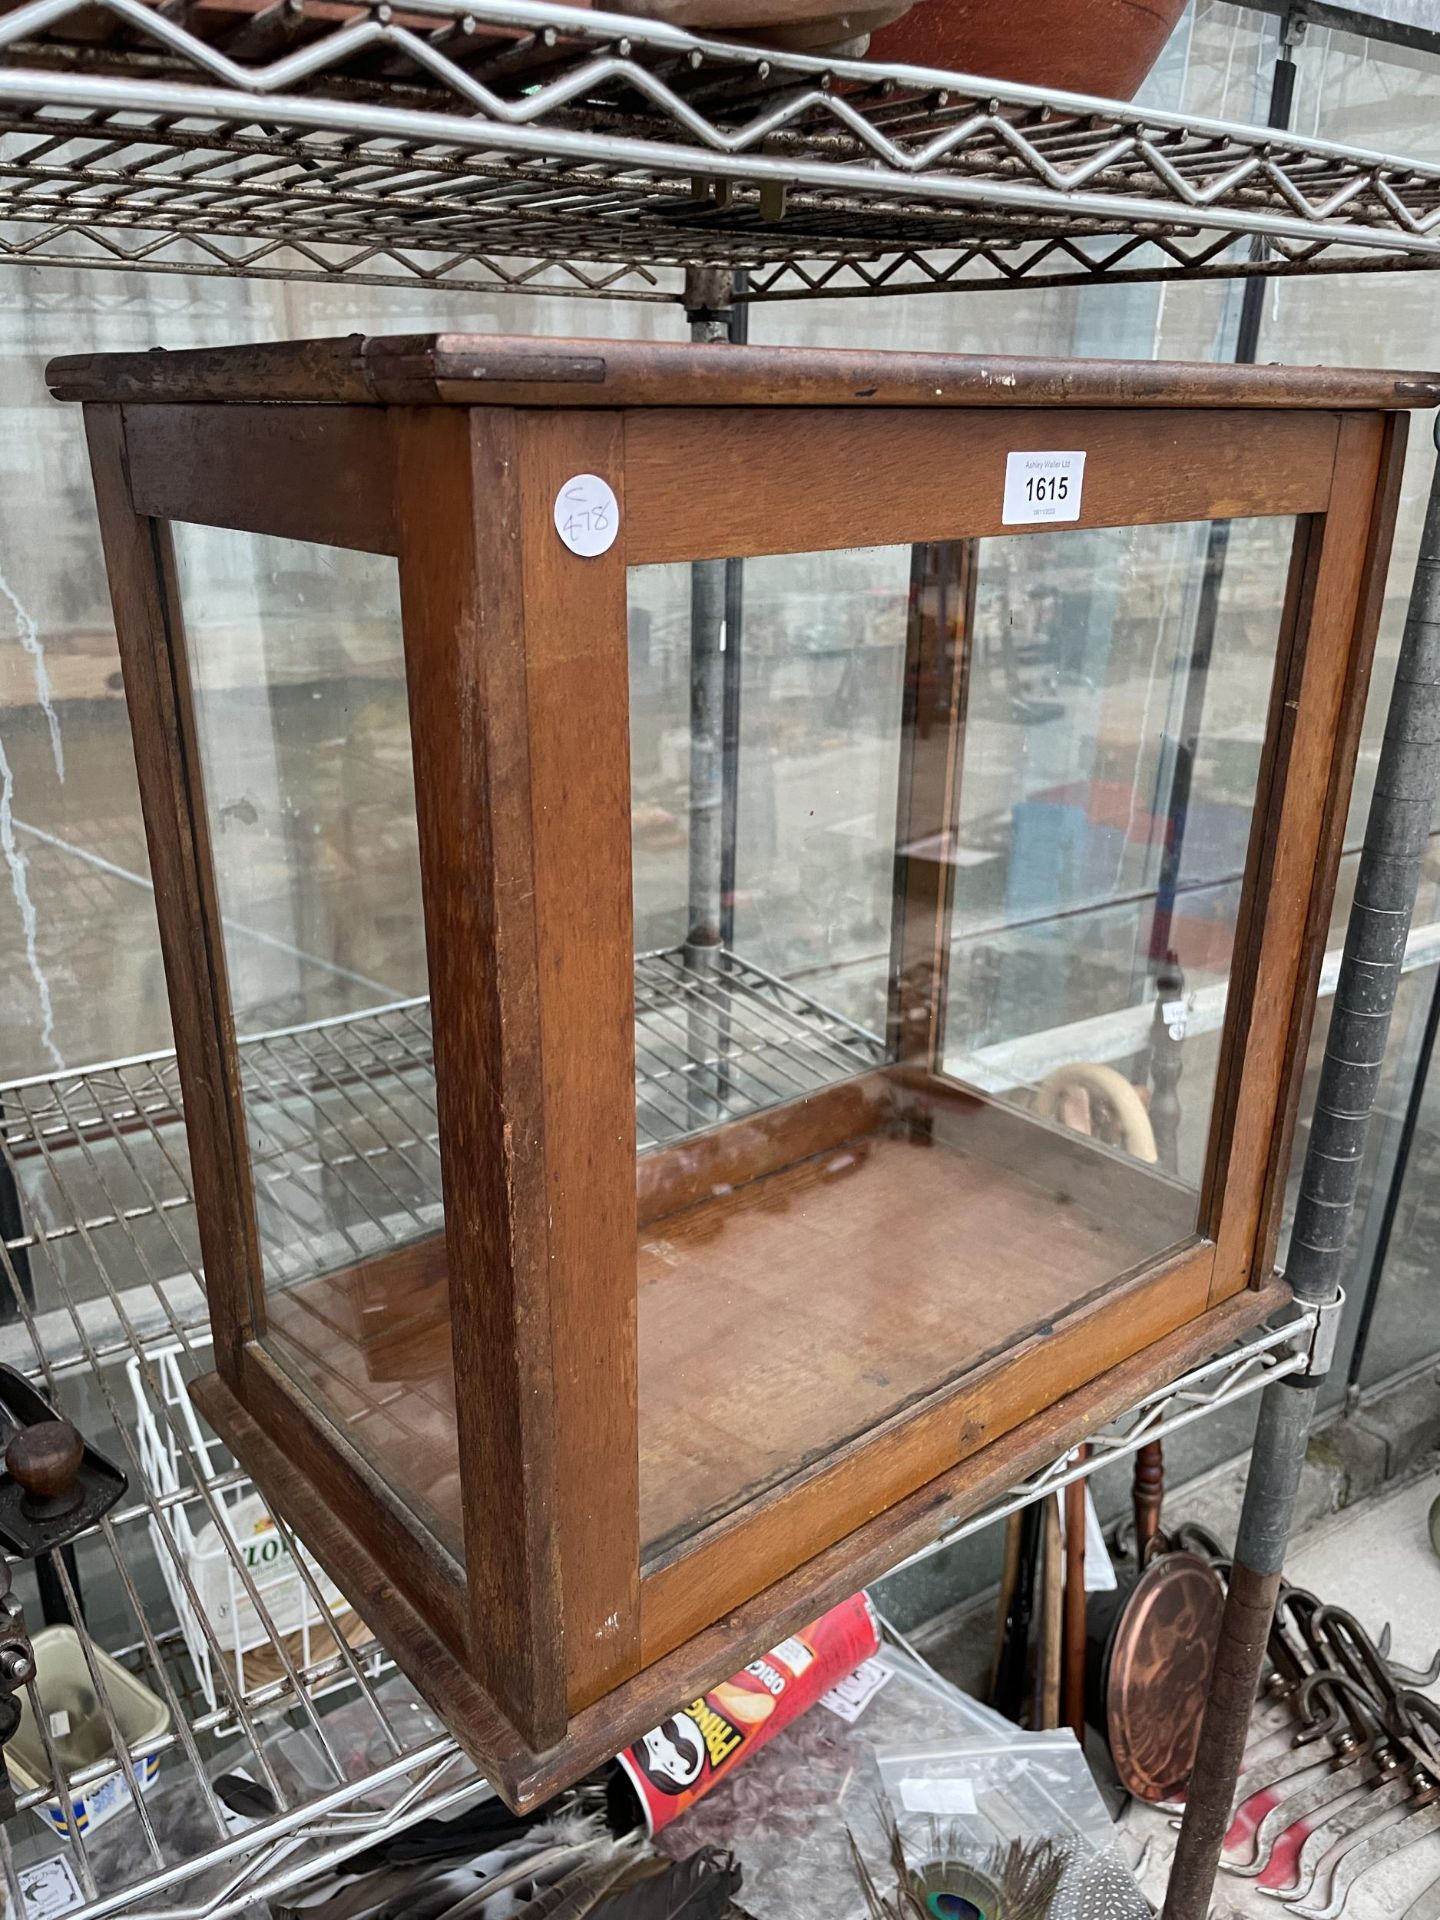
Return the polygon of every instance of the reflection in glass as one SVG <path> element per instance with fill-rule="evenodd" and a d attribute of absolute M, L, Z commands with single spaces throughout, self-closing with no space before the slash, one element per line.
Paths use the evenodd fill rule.
<path fill-rule="evenodd" d="M 433 1064 L 413 782 L 396 564 L 385 558 L 178 523 L 173 531 L 244 1104 L 262 1262 L 268 1344 L 325 1408 L 458 1547 L 459 1493 Z"/>
<path fill-rule="evenodd" d="M 1154 1145 L 1162 1163 L 1197 1189 L 1203 1169 L 1234 936 L 1293 531 L 1288 519 L 1017 536 L 981 542 L 955 870 L 955 937 L 945 1038 L 947 1069 L 1008 1100 L 1040 1099 L 1046 1108 L 1146 1158 Z M 1144 1101 L 1163 1093 L 1156 1131 L 1116 1085 L 1114 1099 L 1065 1075 L 1075 1064 L 1100 1065 L 1135 1087 Z M 1157 1064 L 1163 1088 L 1147 1084 Z"/>
<path fill-rule="evenodd" d="M 733 843 L 733 890 L 710 917 L 696 913 L 689 868 L 700 785 L 692 785 L 691 645 L 704 595 L 685 566 L 631 570 L 631 647 L 639 1140 L 639 1336 L 643 1538 L 658 1551 L 1195 1236 L 1239 901 L 1294 533 L 1292 521 L 1088 531 L 747 561 L 722 638 L 738 764 L 724 826 Z"/>

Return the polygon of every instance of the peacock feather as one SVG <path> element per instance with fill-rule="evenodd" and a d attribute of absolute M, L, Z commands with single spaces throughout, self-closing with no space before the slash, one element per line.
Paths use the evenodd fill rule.
<path fill-rule="evenodd" d="M 916 1864 L 908 1856 L 905 1842 L 887 1809 L 881 1809 L 897 1891 L 892 1897 L 881 1892 L 851 1833 L 849 1837 L 852 1858 L 871 1920 L 1044 1920 L 1051 1914 L 1065 1866 L 1064 1851 L 1048 1838 L 1016 1839 L 977 1852 L 960 1829 L 931 1822 L 922 1858 Z"/>

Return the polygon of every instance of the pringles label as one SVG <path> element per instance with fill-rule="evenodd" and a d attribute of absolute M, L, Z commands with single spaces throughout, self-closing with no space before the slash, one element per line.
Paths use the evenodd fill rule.
<path fill-rule="evenodd" d="M 835 1684 L 879 1650 L 879 1628 L 867 1597 L 862 1592 L 846 1600 L 723 1682 L 687 1703 L 617 1758 L 632 1785 L 650 1835 L 667 1826 L 745 1758 L 800 1715 Z"/>

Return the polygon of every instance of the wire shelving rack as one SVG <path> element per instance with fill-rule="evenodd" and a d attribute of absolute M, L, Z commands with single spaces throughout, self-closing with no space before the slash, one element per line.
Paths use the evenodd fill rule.
<path fill-rule="evenodd" d="M 118 1619 L 106 1619 L 104 1641 L 168 1706 L 170 1731 L 133 1751 L 159 1754 L 161 1771 L 149 1795 L 128 1790 L 122 1815 L 95 1833 L 50 1831 L 35 1820 L 0 1825 L 0 1876 L 19 1915 L 26 1876 L 63 1862 L 82 1898 L 74 1913 L 217 1920 L 313 1875 L 418 1818 L 445 1813 L 482 1789 L 469 1763 L 371 1643 L 334 1637 L 307 1662 L 273 1626 L 274 1663 L 238 1684 L 222 1630 L 195 1587 L 178 1516 L 211 1524 L 253 1606 L 268 1604 L 220 1510 L 248 1482 L 213 1440 L 197 1449 L 164 1390 L 161 1362 L 172 1357 L 185 1377 L 207 1369 L 209 1344 L 174 1056 L 166 1052 L 0 1087 L 0 1154 L 21 1198 L 26 1228 L 3 1241 L 3 1288 L 13 1312 L 0 1331 L 0 1357 L 30 1374 L 131 1476 L 123 1504 L 76 1543 L 83 1593 L 117 1595 Z M 1312 1314 L 1301 1310 L 1145 1398 L 1094 1437 L 1090 1460 L 1057 1459 L 937 1542 L 947 1546 L 1008 1511 L 1254 1393 L 1296 1366 Z M 836 1047 L 870 1058 L 879 1043 L 828 1010 L 745 970 L 725 1009 L 741 1032 L 747 1010 L 767 1072 L 803 1075 Z M 325 1027 L 326 1065 L 315 1081 L 318 1116 L 335 1082 L 386 1093 L 410 1080 L 425 1048 L 408 1039 L 379 1073 L 372 1062 L 376 1031 L 422 1033 L 415 1002 Z M 124 1771 L 112 1755 L 73 1768 L 50 1743 L 51 1779 L 16 1796 L 22 1811 L 54 1800 L 62 1813 Z M 139 1380 L 181 1466 L 176 1487 L 159 1492 L 143 1473 L 125 1375 Z M 275 1812 L 238 1833 L 213 1787 L 218 1773 L 245 1773 L 270 1791 Z M 179 1582 L 219 1683 L 213 1705 L 201 1695 L 171 1590 Z M 673 956 L 641 961 L 651 979 L 638 1018 L 653 1023 Z M 286 1098 L 294 1098 L 291 1077 L 274 1069 L 276 1039 L 247 1047 L 246 1075 L 259 1076 L 258 1053 Z M 318 1580 L 282 1523 L 275 1525 L 320 1609 Z M 714 1055 L 692 1060 L 706 1099 L 715 1098 Z M 660 1073 L 689 1092 L 677 1046 Z M 768 1009 L 779 1006 L 788 1033 L 782 1050 Z M 54 1560 L 71 1607 L 78 1595 L 59 1557 Z M 672 990 L 668 1004 L 685 1016 L 685 997 Z"/>
<path fill-rule="evenodd" d="M 1139 280 L 1368 271 L 1440 265 L 1440 167 L 1316 139 L 921 69 L 750 48 L 618 14 L 523 0 L 433 0 L 313 7 L 300 0 L 32 0 L 0 14 L 0 258 L 50 265 L 673 300 L 685 266 L 747 268 L 750 300 Z"/>
<path fill-rule="evenodd" d="M 1239 277 L 1410 271 L 1440 266 L 1440 167 L 1321 140 L 932 71 L 748 47 L 616 14 L 525 0 L 417 0 L 317 6 L 301 0 L 33 0 L 0 13 L 0 264 L 674 302 L 693 268 L 746 269 L 748 301 Z M 210 1519 L 243 1587 L 255 1585 L 220 1508 L 248 1483 L 213 1441 L 197 1449 L 164 1401 L 161 1366 L 204 1371 L 208 1337 L 174 1054 L 159 1053 L 0 1086 L 0 1148 L 22 1215 L 0 1252 L 0 1356 L 31 1374 L 131 1475 L 128 1499 L 76 1545 L 84 1593 L 113 1595 L 117 1617 L 89 1626 L 170 1708 L 153 1794 L 128 1787 L 124 1819 L 89 1834 L 23 1819 L 0 1828 L 0 1871 L 12 1911 L 24 1914 L 28 1877 L 64 1868 L 77 1913 L 217 1920 L 482 1789 L 469 1764 L 370 1645 L 343 1642 L 304 1660 L 277 1631 L 273 1670 L 238 1682 L 186 1569 L 177 1515 Z M 406 1002 L 306 1028 L 280 1028 L 246 1047 L 246 1073 L 269 1085 L 295 1132 L 271 1171 L 276 1195 L 295 1182 L 297 1151 L 321 1137 L 331 1184 L 355 1201 L 351 1232 L 374 1233 L 438 1206 L 438 1172 L 425 1003 Z M 637 966 L 637 1117 L 649 1145 L 880 1056 L 876 1036 L 763 972 L 724 954 L 703 988 L 661 953 Z M 1093 1439 L 1089 1461 L 1056 1460 L 937 1546 L 1297 1370 L 1315 1312 L 1298 1307 L 1270 1329 L 1149 1396 Z M 128 1389 L 138 1379 L 182 1466 L 178 1488 L 158 1494 L 142 1474 Z M 18 1795 L 23 1810 L 131 1777 L 113 1757 L 69 1769 L 49 1742 L 50 1781 Z M 213 1786 L 218 1771 L 243 1771 L 269 1789 L 275 1812 L 238 1832 Z M 215 1658 L 216 1701 L 201 1695 L 171 1589 L 177 1583 Z M 168 1796 L 186 1810 L 181 1839 L 161 1819 Z M 295 1202 L 276 1201 L 276 1236 L 293 1231 Z M 323 1606 L 314 1575 L 280 1526 L 303 1579 Z M 55 1571 L 74 1614 L 80 1597 L 60 1560 Z"/>

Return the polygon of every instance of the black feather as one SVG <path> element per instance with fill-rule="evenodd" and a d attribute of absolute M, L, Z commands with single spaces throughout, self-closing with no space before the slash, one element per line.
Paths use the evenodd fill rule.
<path fill-rule="evenodd" d="M 452 1859 L 468 1860 L 480 1853 L 507 1846 L 524 1835 L 529 1828 L 550 1816 L 549 1805 L 518 1816 L 497 1799 L 490 1799 L 460 1815 L 446 1819 L 426 1819 L 338 1865 L 335 1872 L 350 1875 L 372 1872 L 394 1862 Z"/>
<path fill-rule="evenodd" d="M 629 1866 L 633 1851 L 627 1842 L 620 1842 L 605 1846 L 560 1879 L 545 1888 L 521 1908 L 515 1920 L 583 1920 L 613 1887 L 614 1883 Z"/>
<path fill-rule="evenodd" d="M 731 1854 L 706 1846 L 685 1859 L 671 1863 L 656 1863 L 656 1870 L 611 1890 L 594 1910 L 590 1920 L 683 1920 L 721 1920 L 741 1886 L 741 1867 Z"/>

